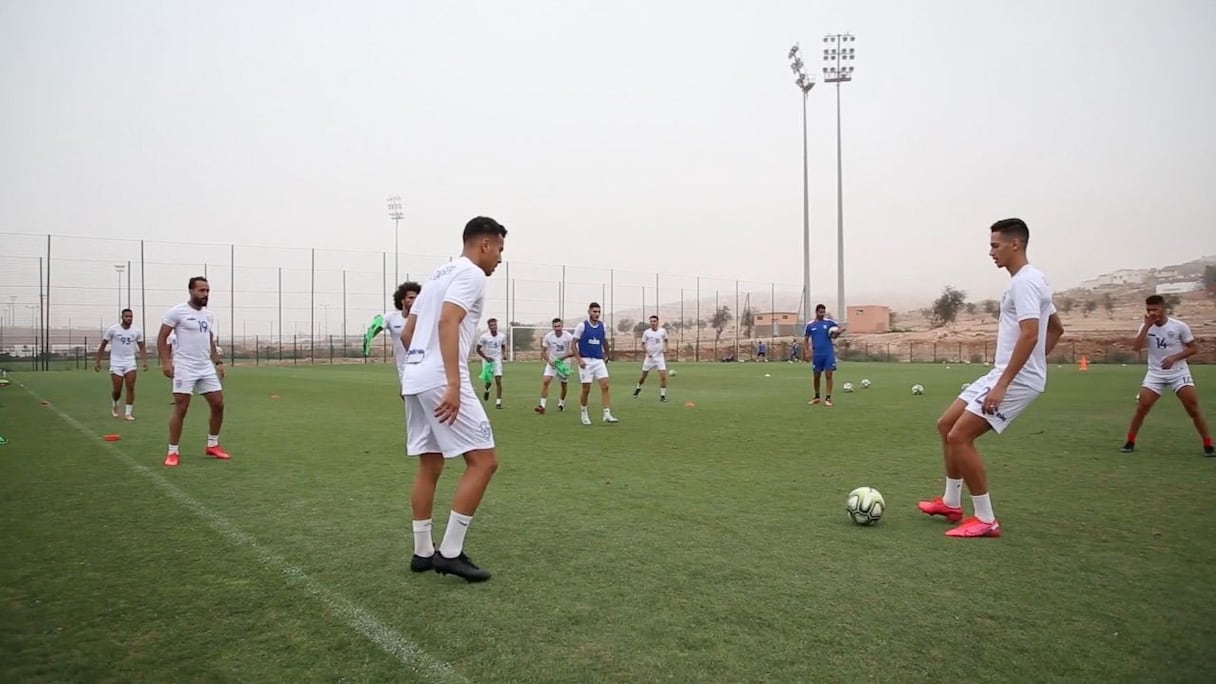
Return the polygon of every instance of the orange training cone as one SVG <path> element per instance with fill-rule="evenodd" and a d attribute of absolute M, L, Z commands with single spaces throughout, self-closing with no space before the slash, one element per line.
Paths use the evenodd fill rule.
<path fill-rule="evenodd" d="M 1083 372 L 1087 371 L 1088 367 L 1088 360 L 1086 355 L 1082 355 L 1079 362 L 1079 371 Z"/>

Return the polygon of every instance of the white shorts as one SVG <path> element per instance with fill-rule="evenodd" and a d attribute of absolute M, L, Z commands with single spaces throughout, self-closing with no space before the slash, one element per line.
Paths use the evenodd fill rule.
<path fill-rule="evenodd" d="M 1176 393 L 1185 387 L 1195 387 L 1194 382 L 1189 370 L 1179 373 L 1165 373 L 1155 370 L 1148 370 L 1142 383 L 1143 387 L 1159 395 L 1163 395 L 1163 390 L 1167 388 Z"/>
<path fill-rule="evenodd" d="M 502 360 L 498 359 L 487 361 L 483 359 L 482 362 L 483 371 L 487 364 L 493 364 L 493 377 L 502 377 L 503 373 L 502 366 Z"/>
<path fill-rule="evenodd" d="M 561 382 L 566 383 L 568 380 L 568 376 L 564 376 L 558 373 L 556 368 L 551 364 L 547 364 L 543 372 L 543 377 L 549 378 L 550 377 L 557 377 Z"/>
<path fill-rule="evenodd" d="M 434 412 L 443 395 L 444 387 L 435 388 L 416 394 L 406 394 L 404 403 L 406 430 L 407 456 L 417 456 L 430 453 L 441 453 L 445 459 L 454 458 L 475 450 L 491 449 L 495 446 L 492 429 L 484 408 L 470 385 L 462 383 L 458 416 L 453 424 L 442 423 L 435 417 Z"/>
<path fill-rule="evenodd" d="M 959 394 L 958 398 L 966 403 L 966 411 L 985 419 L 996 433 L 1000 433 L 1041 394 L 1038 390 L 1015 381 L 1009 385 L 1001 402 L 997 407 L 995 414 L 984 414 L 983 403 L 989 392 L 999 380 L 1003 370 L 994 369 L 971 384 Z"/>
<path fill-rule="evenodd" d="M 590 359 L 584 358 L 585 367 L 579 367 L 580 382 L 584 384 L 589 384 L 609 377 L 606 364 L 603 359 Z"/>
<path fill-rule="evenodd" d="M 124 376 L 129 373 L 137 371 L 137 366 L 135 362 L 121 362 L 117 363 L 111 362 L 109 368 L 110 374 L 118 376 Z"/>
<path fill-rule="evenodd" d="M 175 376 L 172 381 L 172 390 L 174 394 L 206 394 L 221 391 L 222 386 L 217 373 L 213 372 L 202 376 L 195 375 Z"/>
<path fill-rule="evenodd" d="M 641 367 L 643 372 L 648 372 L 653 370 L 657 370 L 663 372 L 667 371 L 667 367 L 665 361 L 665 357 L 661 354 L 657 356 L 646 356 Z"/>

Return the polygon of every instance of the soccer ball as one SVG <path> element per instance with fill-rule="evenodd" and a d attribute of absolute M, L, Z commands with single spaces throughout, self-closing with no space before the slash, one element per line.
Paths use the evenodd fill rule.
<path fill-rule="evenodd" d="M 854 387 L 852 383 L 847 382 L 843 385 L 843 389 L 846 393 L 850 393 L 854 391 Z"/>
<path fill-rule="evenodd" d="M 868 379 L 862 379 L 861 384 L 861 388 L 865 389 L 869 388 L 871 385 L 871 381 Z"/>
<path fill-rule="evenodd" d="M 671 377 L 675 377 L 677 375 L 677 371 L 673 369 L 674 370 L 671 370 L 669 374 Z"/>
<path fill-rule="evenodd" d="M 830 337 L 835 338 L 839 336 L 840 330 L 838 326 L 832 326 L 828 331 Z"/>
<path fill-rule="evenodd" d="M 923 395 L 925 390 L 924 386 L 920 384 L 915 384 L 912 388 L 912 393 L 915 395 Z"/>
<path fill-rule="evenodd" d="M 879 491 L 869 486 L 863 486 L 855 489 L 849 493 L 846 499 L 846 511 L 850 519 L 858 525 L 873 525 L 881 519 L 885 510 L 885 500 Z"/>

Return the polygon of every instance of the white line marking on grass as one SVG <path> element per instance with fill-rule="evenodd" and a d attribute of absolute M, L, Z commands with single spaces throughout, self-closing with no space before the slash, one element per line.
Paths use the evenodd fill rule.
<path fill-rule="evenodd" d="M 431 681 L 461 683 L 468 681 L 456 672 L 450 664 L 429 656 L 418 646 L 368 611 L 329 589 L 307 575 L 303 570 L 264 548 L 251 536 L 176 486 L 158 472 L 140 463 L 112 444 L 103 440 L 87 427 L 51 403 L 47 406 L 67 423 L 85 436 L 98 441 L 102 447 L 137 473 L 146 477 L 177 502 L 201 518 L 231 544 L 249 548 L 263 565 L 276 571 L 300 587 L 306 594 L 322 603 L 328 610 L 342 619 L 353 629 L 364 636 L 415 673 Z M 25 388 L 35 399 L 42 400 L 35 392 Z"/>

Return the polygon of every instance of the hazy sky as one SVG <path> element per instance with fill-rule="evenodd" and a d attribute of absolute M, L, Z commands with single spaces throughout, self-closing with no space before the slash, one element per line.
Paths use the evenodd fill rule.
<path fill-rule="evenodd" d="M 459 228 L 473 214 L 493 215 L 510 228 L 506 256 L 522 274 L 526 263 L 592 266 L 794 284 L 801 283 L 801 106 L 786 54 L 797 40 L 817 73 L 825 32 L 857 35 L 856 79 L 843 87 L 846 274 L 850 302 L 935 292 L 948 282 L 980 297 L 998 294 L 1006 281 L 987 258 L 987 226 L 1000 217 L 1021 216 L 1032 226 L 1031 256 L 1059 289 L 1113 268 L 1161 265 L 1216 252 L 1216 86 L 1216 4 L 1210 1 L 801 2 L 240 2 L 0 0 L 0 231 L 361 250 L 392 250 L 385 196 L 404 196 L 403 252 L 446 256 L 459 250 Z M 836 302 L 835 92 L 819 82 L 809 99 L 813 298 Z"/>

